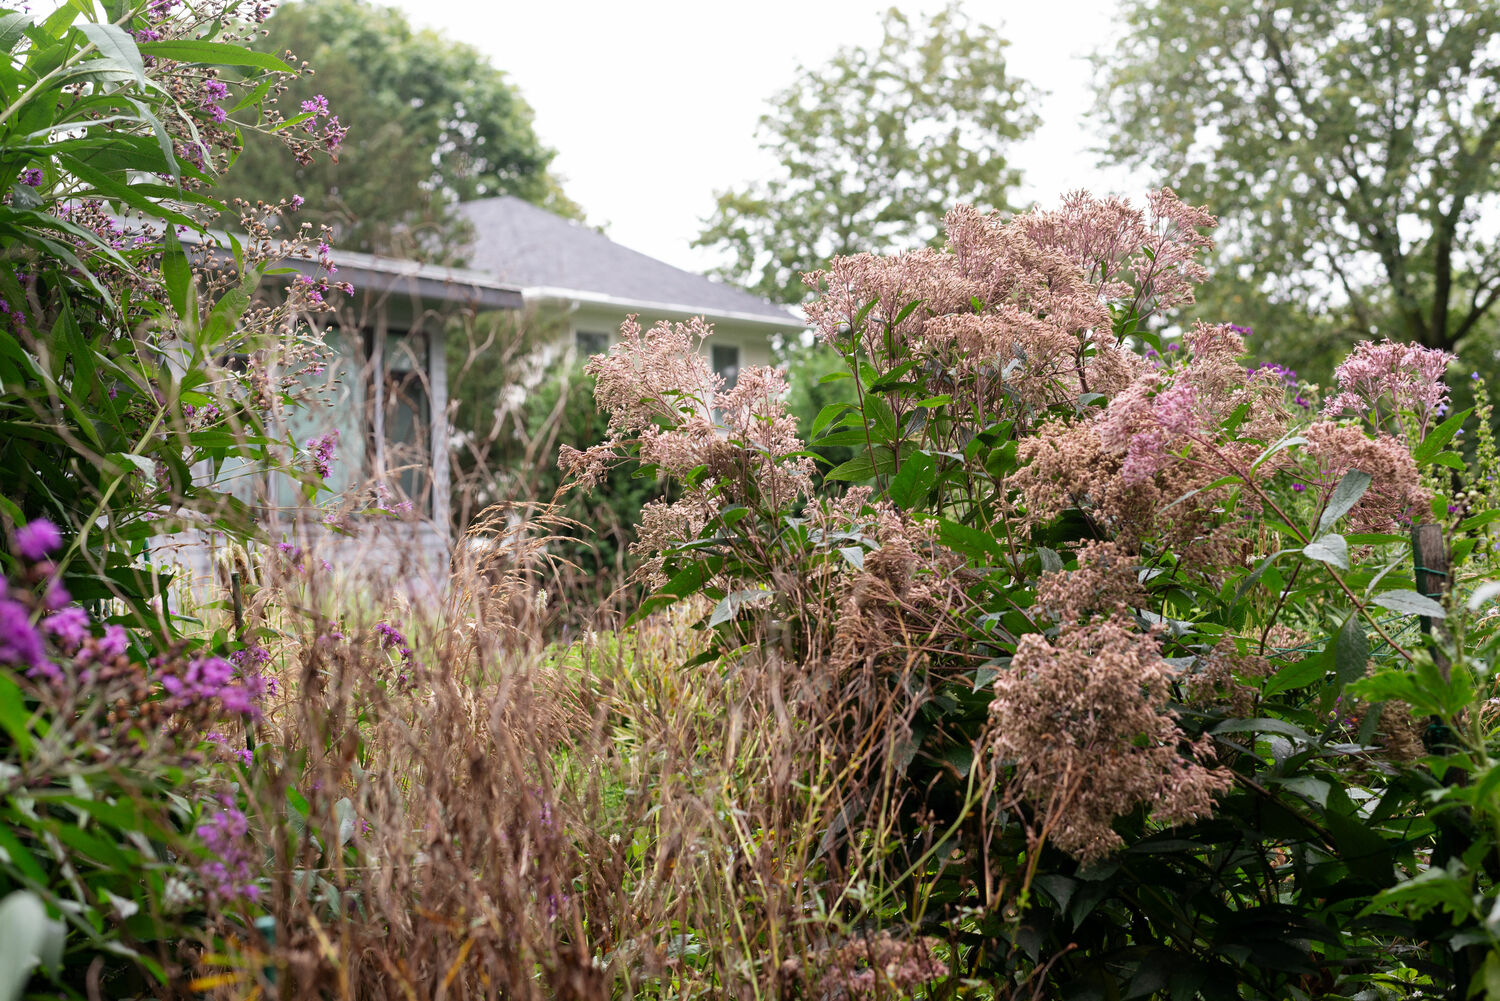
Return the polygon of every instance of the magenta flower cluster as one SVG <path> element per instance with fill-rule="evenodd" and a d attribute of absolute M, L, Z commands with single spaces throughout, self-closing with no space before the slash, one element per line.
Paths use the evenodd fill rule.
<path fill-rule="evenodd" d="M 256 676 L 241 677 L 232 663 L 222 658 L 210 655 L 193 658 L 181 675 L 166 674 L 161 678 L 162 687 L 183 707 L 217 699 L 226 712 L 244 714 L 256 718 L 260 716 L 259 698 L 263 685 Z"/>
<path fill-rule="evenodd" d="M 62 539 L 60 530 L 54 522 L 45 518 L 38 518 L 18 529 L 15 535 L 15 550 L 22 558 L 33 562 L 41 560 L 61 546 Z"/>
<path fill-rule="evenodd" d="M 326 479 L 331 473 L 336 454 L 336 448 L 339 438 L 339 431 L 335 429 L 310 439 L 307 443 L 307 448 L 311 455 L 314 466 L 321 478 Z"/>
<path fill-rule="evenodd" d="M 404 663 L 410 663 L 413 657 L 413 653 L 404 635 L 390 623 L 380 622 L 375 627 L 375 632 L 379 636 L 382 649 L 396 650 Z"/>
<path fill-rule="evenodd" d="M 225 808 L 197 827 L 194 831 L 211 858 L 201 864 L 198 871 L 209 893 L 220 900 L 239 899 L 254 901 L 259 898 L 259 889 L 255 882 L 255 866 L 249 834 L 249 820 L 243 812 L 229 803 L 224 803 Z"/>
<path fill-rule="evenodd" d="M 303 101 L 300 106 L 303 112 L 312 116 L 306 120 L 304 127 L 308 134 L 317 134 L 319 119 L 323 119 L 321 140 L 324 147 L 331 152 L 337 149 L 343 141 L 348 131 L 347 127 L 341 124 L 337 115 L 331 115 L 328 101 L 324 95 L 318 94 L 311 99 Z"/>

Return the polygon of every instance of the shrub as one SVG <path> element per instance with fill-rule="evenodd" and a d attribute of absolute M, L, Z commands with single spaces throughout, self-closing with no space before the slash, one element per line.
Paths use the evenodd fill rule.
<path fill-rule="evenodd" d="M 864 871 L 857 922 L 907 938 L 936 933 L 945 943 L 946 989 L 984 981 L 1000 996 L 1343 996 L 1416 984 L 1477 990 L 1500 964 L 1478 916 L 1495 896 L 1493 836 L 1443 818 L 1489 770 L 1496 743 L 1487 717 L 1489 632 L 1477 643 L 1441 586 L 1487 570 L 1470 559 L 1492 514 L 1449 505 L 1450 466 L 1466 495 L 1494 469 L 1468 470 L 1449 446 L 1469 414 L 1447 415 L 1446 353 L 1388 343 L 1361 345 L 1338 371 L 1339 392 L 1316 415 L 1279 369 L 1243 367 L 1243 329 L 1207 324 L 1167 337 L 1162 319 L 1192 298 L 1212 218 L 1159 191 L 1144 210 L 1084 195 L 1008 220 L 961 208 L 949 215 L 946 249 L 840 259 L 806 280 L 819 296 L 807 309 L 823 343 L 841 353 L 855 402 L 828 404 L 811 423 L 811 446 L 854 449 L 822 482 L 856 484 L 841 496 L 813 487 L 812 457 L 783 405 L 785 383 L 775 370 L 746 371 L 727 394 L 697 360 L 698 325 L 624 326 L 618 347 L 590 364 L 611 437 L 586 451 L 563 447 L 559 462 L 585 487 L 632 459 L 673 479 L 681 498 L 645 508 L 637 544 L 652 591 L 638 616 L 703 595 L 706 651 L 684 669 L 769 674 L 792 727 L 815 729 L 840 766 L 834 796 L 847 805 L 797 869 L 827 899 L 852 900 L 832 858 L 865 850 L 878 830 L 891 850 Z M 1411 711 L 1463 732 L 1423 734 Z M 795 800 L 831 792 L 805 779 Z M 872 736 L 900 734 L 877 752 Z M 1416 556 L 1408 532 L 1429 538 Z M 777 973 L 747 974 L 769 988 Z"/>

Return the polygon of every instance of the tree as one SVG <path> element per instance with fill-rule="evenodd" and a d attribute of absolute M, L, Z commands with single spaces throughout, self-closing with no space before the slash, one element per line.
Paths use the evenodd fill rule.
<path fill-rule="evenodd" d="M 506 77 L 477 50 L 428 31 L 414 31 L 401 12 L 357 0 L 306 0 L 281 7 L 267 23 L 262 49 L 311 61 L 318 71 L 293 85 L 279 100 L 288 117 L 300 107 L 318 108 L 321 94 L 348 133 L 335 163 L 298 164 L 274 143 L 250 137 L 231 177 L 233 193 L 270 202 L 297 194 L 307 201 L 301 218 L 333 227 L 341 249 L 458 260 L 469 230 L 453 210 L 458 201 L 509 193 L 568 215 L 580 215 L 547 168 L 555 154 L 540 142 L 533 129 L 532 111 Z M 299 127 L 325 129 L 331 120 L 327 114 L 319 114 Z"/>
<path fill-rule="evenodd" d="M 799 276 L 823 265 L 831 256 L 861 252 L 885 253 L 938 239 L 940 219 L 953 204 L 967 202 L 991 209 L 1003 208 L 1020 175 L 1004 159 L 1009 146 L 1035 129 L 1038 119 L 1026 109 L 1033 89 L 1009 74 L 1003 52 L 1008 43 L 992 28 L 974 23 L 952 2 L 925 24 L 916 25 L 894 8 L 883 17 L 884 37 L 876 49 L 845 48 L 823 69 L 800 69 L 797 82 L 771 99 L 772 111 L 760 119 L 761 146 L 777 154 L 782 169 L 772 180 L 717 194 L 717 208 L 694 245 L 722 247 L 732 259 L 718 274 L 769 298 L 795 304 L 806 296 Z"/>
<path fill-rule="evenodd" d="M 1450 350 L 1482 331 L 1500 296 L 1500 245 L 1493 237 L 1494 212 L 1500 208 L 1500 7 L 1488 0 L 1287 0 L 1273 5 L 1252 0 L 1124 0 L 1124 37 L 1102 64 L 1101 106 L 1108 133 L 1106 154 L 1115 162 L 1147 166 L 1188 201 L 1205 204 L 1222 218 L 1219 285 L 1209 306 L 1225 311 L 1221 318 L 1254 325 L 1275 310 L 1286 318 L 1272 345 L 1328 354 L 1343 340 L 1379 334 Z"/>

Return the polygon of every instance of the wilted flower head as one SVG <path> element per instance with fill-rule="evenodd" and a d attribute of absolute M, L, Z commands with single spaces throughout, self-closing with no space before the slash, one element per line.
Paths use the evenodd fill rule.
<path fill-rule="evenodd" d="M 1063 624 L 1055 643 L 1035 633 L 1022 637 L 1010 667 L 996 679 L 991 707 L 991 748 L 1001 763 L 1013 763 L 1021 791 L 1037 810 L 1039 822 L 1055 845 L 1086 862 L 1100 858 L 1124 844 L 1112 828 L 1113 819 L 1146 805 L 1161 822 L 1178 823 L 1210 814 L 1214 796 L 1230 787 L 1230 773 L 1198 763 L 1213 756 L 1208 739 L 1190 746 L 1170 711 L 1172 673 L 1151 635 L 1141 633 L 1118 614 L 1081 624 Z"/>

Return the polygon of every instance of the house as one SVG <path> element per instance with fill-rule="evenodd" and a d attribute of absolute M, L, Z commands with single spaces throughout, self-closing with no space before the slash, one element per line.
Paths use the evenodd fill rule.
<path fill-rule="evenodd" d="M 450 438 L 446 340 L 460 317 L 495 319 L 522 310 L 525 300 L 518 289 L 475 271 L 343 251 L 335 253 L 338 280 L 351 282 L 355 293 L 332 300 L 333 309 L 294 318 L 319 332 L 330 354 L 320 371 L 302 380 L 313 402 L 273 418 L 275 436 L 305 446 L 312 439 L 337 431 L 336 457 L 324 482 L 343 501 L 341 515 L 357 532 L 348 535 L 330 531 L 307 509 L 300 484 L 285 475 L 228 464 L 217 473 L 230 491 L 255 509 L 270 541 L 308 550 L 307 558 L 407 583 L 409 591 L 429 590 L 447 580 L 453 523 L 448 448 Z M 196 581 L 208 580 L 222 541 L 214 532 L 203 532 L 161 541 L 155 549 L 172 549 Z M 262 281 L 261 296 L 280 298 L 290 282 L 324 272 L 318 260 L 289 258 Z M 228 240 L 206 241 L 212 255 L 229 256 Z"/>
<path fill-rule="evenodd" d="M 772 337 L 796 334 L 807 325 L 798 315 L 752 294 L 628 249 L 584 224 L 560 216 L 510 195 L 463 203 L 459 209 L 476 233 L 467 267 L 521 290 L 538 323 L 549 324 L 549 361 L 567 353 L 588 354 L 604 352 L 617 337 L 619 325 L 633 313 L 644 328 L 662 320 L 678 321 L 701 315 L 714 327 L 704 346 L 712 368 L 732 387 L 741 367 L 770 364 Z"/>
<path fill-rule="evenodd" d="M 732 387 L 743 366 L 770 364 L 773 336 L 795 334 L 806 326 L 799 316 L 750 294 L 630 250 L 590 228 L 510 196 L 461 205 L 477 236 L 468 267 L 461 269 L 335 250 L 338 280 L 352 282 L 354 295 L 339 297 L 332 311 L 297 318 L 318 330 L 331 353 L 327 366 L 306 384 L 317 404 L 288 412 L 277 436 L 303 444 L 337 430 L 338 456 L 325 483 L 339 496 L 356 536 L 331 532 L 308 513 L 298 484 L 290 478 L 252 469 L 223 470 L 239 497 L 256 507 L 272 541 L 309 549 L 308 557 L 402 581 L 414 592 L 439 590 L 447 577 L 454 522 L 450 477 L 448 340 L 463 320 L 487 330 L 525 321 L 545 331 L 530 367 L 540 370 L 551 362 L 607 350 L 627 316 L 635 314 L 643 325 L 702 316 L 715 328 L 703 347 L 713 369 Z M 289 259 L 284 273 L 266 278 L 261 294 L 275 298 L 300 277 L 316 278 L 323 266 L 316 260 Z M 209 532 L 183 545 L 178 556 L 199 579 L 208 575 L 218 540 Z M 227 256 L 225 240 L 211 252 Z"/>

